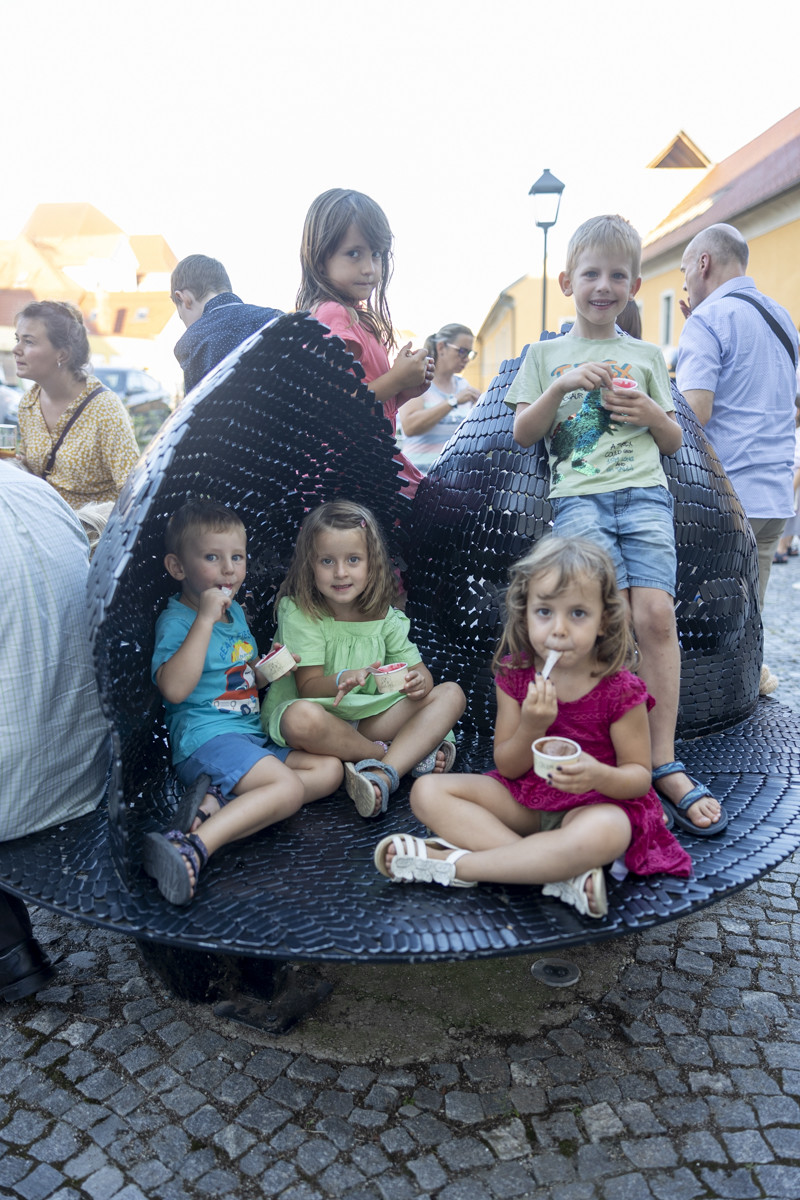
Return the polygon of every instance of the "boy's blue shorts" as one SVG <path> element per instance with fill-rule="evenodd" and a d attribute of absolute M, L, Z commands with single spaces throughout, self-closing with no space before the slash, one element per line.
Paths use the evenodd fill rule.
<path fill-rule="evenodd" d="M 563 537 L 581 536 L 596 543 L 608 552 L 614 564 L 619 588 L 642 587 L 660 589 L 674 597 L 677 567 L 673 513 L 674 503 L 672 495 L 666 487 L 657 486 L 649 488 L 628 488 L 607 492 L 580 496 L 558 497 L 551 500 L 554 517 L 554 533 Z"/>
<path fill-rule="evenodd" d="M 227 800 L 234 797 L 234 788 L 253 766 L 263 758 L 273 756 L 283 763 L 292 751 L 290 747 L 279 747 L 264 735 L 229 733 L 216 736 L 200 747 L 190 756 L 175 766 L 176 774 L 184 787 L 188 787 L 202 774 L 210 775 L 211 783 L 220 788 Z"/>

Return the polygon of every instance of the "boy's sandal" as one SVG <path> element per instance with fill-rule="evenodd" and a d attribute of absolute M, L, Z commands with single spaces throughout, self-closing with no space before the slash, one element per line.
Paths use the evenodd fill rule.
<path fill-rule="evenodd" d="M 653 786 L 659 797 L 664 810 L 673 818 L 674 825 L 683 831 L 699 837 L 711 837 L 722 833 L 728 825 L 728 814 L 721 804 L 719 819 L 706 827 L 697 826 L 689 819 L 688 812 L 692 805 L 704 797 L 714 798 L 709 788 L 688 773 L 683 762 L 674 761 L 653 769 L 652 774 Z M 686 773 L 693 786 L 677 803 L 673 802 L 658 789 L 657 784 L 663 777 L 680 772 Z"/>
<path fill-rule="evenodd" d="M 389 795 L 393 794 L 399 786 L 399 775 L 394 767 L 382 761 L 374 759 L 364 759 L 356 763 L 348 762 L 344 763 L 346 792 L 354 802 L 357 810 L 362 817 L 371 818 L 387 811 Z M 376 810 L 376 798 L 373 784 L 378 787 L 380 795 L 380 805 Z M 375 768 L 383 772 L 389 780 L 376 773 Z"/>
<path fill-rule="evenodd" d="M 456 878 L 456 862 L 471 851 L 455 847 L 450 843 L 438 838 L 424 840 L 409 834 L 388 835 L 378 843 L 374 853 L 374 863 L 379 872 L 394 882 L 403 883 L 436 883 L 446 887 L 458 887 L 467 888 L 476 886 L 475 881 L 464 881 Z M 445 859 L 432 859 L 427 856 L 427 846 L 437 849 L 452 849 L 452 853 Z M 390 864 L 386 865 L 386 852 L 391 845 L 395 848 L 395 854 Z"/>
<path fill-rule="evenodd" d="M 432 752 L 425 757 L 412 769 L 411 774 L 414 779 L 434 772 L 437 754 L 441 751 L 445 759 L 445 764 L 442 773 L 447 773 L 451 771 L 456 759 L 456 748 L 453 742 L 448 740 L 443 740 Z"/>
<path fill-rule="evenodd" d="M 208 862 L 208 852 L 202 840 L 195 834 L 170 829 L 164 834 L 152 832 L 145 835 L 143 846 L 143 868 L 156 882 L 159 890 L 166 900 L 175 905 L 184 906 L 190 903 L 193 898 L 201 870 Z M 187 863 L 194 871 L 194 883 L 187 869 Z"/>
<path fill-rule="evenodd" d="M 788 553 L 779 551 L 775 551 L 773 555 L 772 564 L 784 564 L 788 563 Z"/>
<path fill-rule="evenodd" d="M 201 823 L 208 819 L 211 814 L 203 811 L 200 807 L 206 795 L 211 793 L 216 799 L 220 808 L 224 807 L 229 801 L 224 797 L 219 786 L 211 784 L 210 776 L 202 774 L 186 789 L 177 807 L 174 819 L 176 828 L 183 832 L 189 832 L 195 819 L 199 818 Z"/>
<path fill-rule="evenodd" d="M 557 897 L 563 902 L 576 908 L 580 914 L 597 920 L 608 914 L 608 907 L 606 886 L 602 867 L 597 867 L 580 875 L 561 881 L 544 884 L 542 890 L 544 895 Z M 592 878 L 594 894 L 591 903 L 595 908 L 590 907 L 590 902 L 585 889 L 588 878 Z"/>

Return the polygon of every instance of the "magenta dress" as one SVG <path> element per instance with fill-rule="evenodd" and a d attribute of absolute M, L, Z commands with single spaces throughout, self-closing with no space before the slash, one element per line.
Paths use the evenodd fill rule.
<path fill-rule="evenodd" d="M 365 370 L 365 382 L 369 384 L 389 371 L 390 367 L 387 351 L 367 328 L 354 321 L 345 306 L 332 301 L 326 301 L 316 308 L 312 315 L 346 343 L 349 350 Z M 402 493 L 412 499 L 423 476 L 419 470 L 398 450 L 393 459 L 401 466 Z M 396 395 L 382 404 L 384 414 L 390 422 L 393 433 L 396 433 L 398 406 Z"/>
<path fill-rule="evenodd" d="M 599 803 L 613 803 L 624 810 L 631 822 L 632 838 L 624 857 L 625 867 L 640 875 L 664 873 L 687 877 L 692 874 L 692 860 L 664 825 L 661 802 L 652 787 L 641 797 L 628 800 L 616 800 L 595 791 L 582 794 L 570 794 L 558 791 L 534 773 L 532 765 L 527 773 L 516 779 L 507 779 L 496 770 L 486 773 L 503 785 L 518 803 L 531 809 L 557 811 Z M 558 715 L 546 735 L 569 737 L 578 742 L 584 751 L 606 765 L 616 766 L 616 756 L 610 734 L 610 727 L 631 709 L 645 702 L 649 711 L 655 703 L 642 680 L 624 669 L 615 675 L 601 678 L 590 692 L 576 701 L 558 703 Z M 535 674 L 534 668 L 509 668 L 497 673 L 496 685 L 521 705 Z"/>

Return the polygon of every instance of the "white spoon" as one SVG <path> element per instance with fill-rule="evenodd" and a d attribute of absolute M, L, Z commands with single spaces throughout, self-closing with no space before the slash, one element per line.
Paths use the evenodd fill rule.
<path fill-rule="evenodd" d="M 545 664 L 541 673 L 541 677 L 546 680 L 549 676 L 556 663 L 561 656 L 562 652 L 557 650 L 549 650 Z"/>

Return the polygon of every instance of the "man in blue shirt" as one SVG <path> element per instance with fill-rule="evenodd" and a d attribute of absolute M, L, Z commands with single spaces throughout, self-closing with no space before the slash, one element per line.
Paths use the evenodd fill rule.
<path fill-rule="evenodd" d="M 191 255 L 178 263 L 171 276 L 171 294 L 181 320 L 186 327 L 186 332 L 176 344 L 174 353 L 184 373 L 184 390 L 186 394 L 214 367 L 251 335 L 282 314 L 280 310 L 245 304 L 231 289 L 230 279 L 223 265 L 218 261 L 203 255 Z"/>
<path fill-rule="evenodd" d="M 700 233 L 687 245 L 681 264 L 689 305 L 680 305 L 688 319 L 680 336 L 676 370 L 676 383 L 698 419 L 740 499 L 756 539 L 759 565 L 759 603 L 762 608 L 773 555 L 787 517 L 793 515 L 794 412 L 798 335 L 787 310 L 757 290 L 754 280 L 745 274 L 749 256 L 747 242 L 733 226 L 716 223 Z"/>

